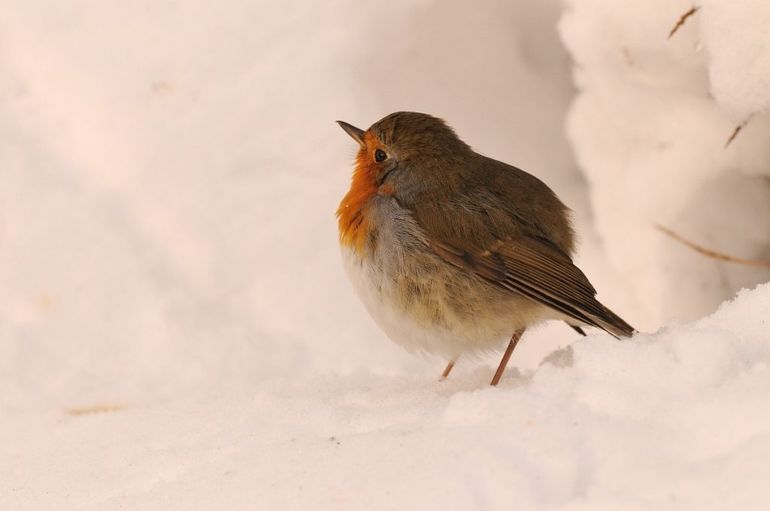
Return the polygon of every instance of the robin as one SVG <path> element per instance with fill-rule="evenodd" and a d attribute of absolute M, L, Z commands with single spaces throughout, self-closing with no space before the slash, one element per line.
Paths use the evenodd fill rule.
<path fill-rule="evenodd" d="M 635 329 L 595 299 L 596 290 L 570 258 L 574 251 L 574 233 L 567 208 L 546 184 L 523 170 L 474 152 L 443 120 L 423 113 L 396 112 L 381 119 L 365 131 L 338 120 L 338 124 L 359 144 L 350 188 L 337 209 L 341 248 L 347 273 L 368 311 L 387 335 L 410 351 L 440 355 L 449 362 L 442 376 L 448 376 L 459 356 L 498 350 L 509 340 L 491 385 L 497 385 L 516 345 L 526 328 L 547 320 L 563 320 L 583 335 L 582 326 L 598 327 L 616 337 L 630 337 Z"/>

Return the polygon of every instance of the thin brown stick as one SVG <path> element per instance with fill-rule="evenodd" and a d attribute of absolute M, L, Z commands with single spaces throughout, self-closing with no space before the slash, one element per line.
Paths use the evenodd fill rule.
<path fill-rule="evenodd" d="M 515 347 L 524 331 L 525 330 L 519 330 L 514 333 L 504 353 L 500 363 L 494 376 L 490 384 L 492 386 L 496 386 L 499 382 L 506 368 L 508 362 Z"/>
<path fill-rule="evenodd" d="M 701 246 L 685 238 L 668 228 L 656 223 L 656 228 L 675 240 L 704 255 L 711 258 L 733 263 L 765 268 L 770 268 L 770 262 L 766 261 L 740 258 L 715 251 Z"/>
<path fill-rule="evenodd" d="M 120 411 L 126 408 L 126 406 L 122 404 L 99 404 L 87 406 L 69 408 L 65 411 L 72 416 L 79 416 L 113 412 Z"/>
<path fill-rule="evenodd" d="M 446 379 L 449 375 L 453 368 L 456 362 L 456 360 L 451 360 L 446 367 L 442 374 L 441 379 Z"/>
<path fill-rule="evenodd" d="M 679 28 L 683 26 L 688 18 L 695 14 L 699 8 L 698 6 L 694 6 L 679 18 L 674 26 L 669 33 L 668 38 L 669 40 L 679 29 Z"/>
<path fill-rule="evenodd" d="M 745 123 L 737 125 L 734 130 L 730 136 L 727 140 L 725 144 L 726 149 L 737 136 L 742 129 L 744 127 Z"/>
<path fill-rule="evenodd" d="M 748 117 L 745 121 L 736 126 L 734 130 L 730 136 L 727 140 L 725 144 L 726 149 L 733 141 L 741 131 L 751 120 L 753 115 Z"/>

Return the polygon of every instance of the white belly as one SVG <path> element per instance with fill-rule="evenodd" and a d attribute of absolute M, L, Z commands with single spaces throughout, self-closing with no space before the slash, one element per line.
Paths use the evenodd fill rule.
<path fill-rule="evenodd" d="M 482 310 L 471 320 L 453 313 L 452 308 L 444 303 L 445 298 L 442 294 L 443 284 L 439 281 L 419 298 L 408 301 L 404 301 L 403 292 L 385 272 L 373 264 L 366 263 L 351 250 L 343 248 L 344 265 L 355 289 L 373 319 L 391 339 L 412 353 L 426 353 L 438 355 L 448 360 L 456 359 L 461 354 L 475 354 L 502 349 L 511 335 L 517 328 L 517 314 L 506 304 L 486 310 Z M 435 308 L 441 309 L 440 318 Z"/>

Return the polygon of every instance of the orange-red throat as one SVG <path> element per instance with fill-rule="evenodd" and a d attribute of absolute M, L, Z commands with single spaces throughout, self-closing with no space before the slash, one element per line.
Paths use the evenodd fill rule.
<path fill-rule="evenodd" d="M 367 237 L 370 227 L 370 222 L 366 210 L 366 205 L 370 198 L 377 193 L 377 168 L 372 155 L 376 142 L 373 135 L 367 131 L 364 135 L 365 146 L 360 149 L 356 158 L 356 164 L 353 172 L 350 189 L 340 203 L 336 213 L 338 220 L 338 225 L 341 245 L 354 249 L 359 255 L 364 255 Z"/>

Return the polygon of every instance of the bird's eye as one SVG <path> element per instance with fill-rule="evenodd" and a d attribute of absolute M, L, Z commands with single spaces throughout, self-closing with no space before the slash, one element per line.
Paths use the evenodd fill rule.
<path fill-rule="evenodd" d="M 380 163 L 386 160 L 388 156 L 387 155 L 382 149 L 377 149 L 375 152 L 375 161 L 379 163 Z"/>

